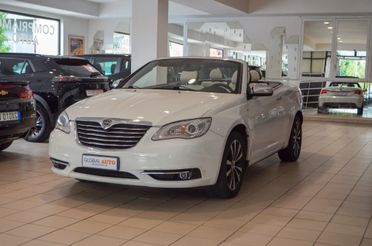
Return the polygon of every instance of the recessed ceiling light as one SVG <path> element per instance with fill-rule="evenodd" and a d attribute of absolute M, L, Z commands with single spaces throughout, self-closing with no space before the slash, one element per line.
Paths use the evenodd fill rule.
<path fill-rule="evenodd" d="M 331 30 L 334 28 L 331 26 L 329 26 L 328 29 Z"/>
<path fill-rule="evenodd" d="M 341 40 L 338 41 L 341 43 L 343 43 L 343 41 Z"/>
<path fill-rule="evenodd" d="M 327 21 L 326 21 L 322 23 L 326 24 L 324 25 L 329 25 L 331 23 Z"/>
<path fill-rule="evenodd" d="M 339 37 L 336 38 L 339 40 L 341 40 L 341 38 Z"/>

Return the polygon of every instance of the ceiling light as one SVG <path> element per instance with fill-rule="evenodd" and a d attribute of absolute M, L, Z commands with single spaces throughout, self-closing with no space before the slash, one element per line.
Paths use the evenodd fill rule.
<path fill-rule="evenodd" d="M 331 26 L 329 26 L 328 29 L 331 30 L 334 28 Z"/>
<path fill-rule="evenodd" d="M 324 25 L 329 25 L 331 23 L 327 21 L 326 21 L 322 23 L 326 24 Z"/>
<path fill-rule="evenodd" d="M 341 40 L 341 38 L 339 37 L 336 38 L 339 40 Z"/>
<path fill-rule="evenodd" d="M 343 41 L 341 40 L 338 41 L 341 43 L 343 43 Z"/>

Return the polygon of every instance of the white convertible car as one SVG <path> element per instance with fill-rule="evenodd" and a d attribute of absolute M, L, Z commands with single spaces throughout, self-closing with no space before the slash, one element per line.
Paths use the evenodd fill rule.
<path fill-rule="evenodd" d="M 291 87 L 278 82 L 261 82 L 259 73 L 255 70 L 249 71 L 246 63 L 234 60 L 191 58 L 173 58 L 152 61 L 137 71 L 119 85 L 119 89 L 114 90 L 77 103 L 69 108 L 59 116 L 55 130 L 51 133 L 49 152 L 55 173 L 81 180 L 140 186 L 172 188 L 186 188 L 207 186 L 217 196 L 227 198 L 235 196 L 239 191 L 244 178 L 246 167 L 276 153 L 284 161 L 296 161 L 300 155 L 302 135 L 302 102 L 300 90 L 296 87 Z"/>

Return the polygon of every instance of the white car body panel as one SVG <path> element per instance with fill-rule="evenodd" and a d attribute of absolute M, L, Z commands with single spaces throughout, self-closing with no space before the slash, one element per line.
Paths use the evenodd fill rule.
<path fill-rule="evenodd" d="M 52 167 L 54 173 L 79 179 L 120 184 L 153 187 L 176 188 L 186 188 L 212 185 L 216 183 L 224 149 L 228 136 L 237 125 L 246 127 L 248 150 L 247 160 L 251 165 L 279 151 L 287 146 L 292 125 L 296 114 L 301 113 L 302 105 L 301 93 L 299 88 L 282 85 L 275 89 L 273 96 L 261 97 L 254 97 L 247 100 L 248 72 L 246 64 L 241 62 L 243 66 L 242 77 L 242 92 L 238 94 L 210 93 L 171 90 L 129 89 L 118 89 L 81 101 L 70 107 L 66 111 L 70 119 L 71 132 L 67 134 L 55 128 L 50 137 L 49 154 L 51 158 L 70 163 L 63 171 Z M 84 117 L 127 119 L 125 120 L 151 122 L 152 126 L 137 144 L 136 146 L 129 149 L 105 149 L 85 146 L 79 143 L 76 128 L 75 119 Z M 168 123 L 202 117 L 211 117 L 212 121 L 210 128 L 206 134 L 200 137 L 192 139 L 175 139 L 156 141 L 151 139 L 160 127 Z M 119 157 L 121 163 L 120 170 L 134 175 L 139 179 L 132 179 L 105 177 L 74 172 L 75 167 L 82 167 L 82 154 L 88 154 Z M 197 168 L 201 170 L 202 178 L 184 181 L 161 181 L 144 174 L 144 170 L 179 170 Z"/>

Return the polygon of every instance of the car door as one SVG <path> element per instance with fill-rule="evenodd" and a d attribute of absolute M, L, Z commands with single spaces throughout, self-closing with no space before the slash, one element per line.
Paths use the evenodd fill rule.
<path fill-rule="evenodd" d="M 285 109 L 283 103 L 283 94 L 282 90 L 274 89 L 274 92 L 272 96 L 254 96 L 248 100 L 245 106 L 245 113 L 244 118 L 248 121 L 251 128 L 249 135 L 250 139 L 250 148 L 249 150 L 251 163 L 259 161 L 276 152 L 282 148 L 283 142 L 285 119 Z M 260 83 L 249 83 L 250 88 L 254 90 L 256 86 L 261 86 Z"/>

